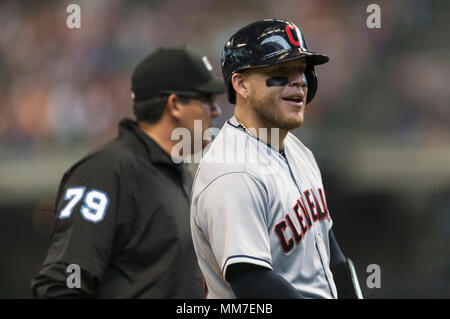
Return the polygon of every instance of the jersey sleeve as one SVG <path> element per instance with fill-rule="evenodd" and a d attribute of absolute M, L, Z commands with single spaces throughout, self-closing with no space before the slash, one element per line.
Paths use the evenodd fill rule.
<path fill-rule="evenodd" d="M 268 214 L 267 192 L 262 183 L 248 173 L 231 173 L 222 176 L 210 183 L 200 195 L 198 199 L 196 220 L 208 239 L 224 279 L 229 265 L 236 263 L 251 263 L 272 269 L 269 238 L 267 227 L 268 219 Z"/>
<path fill-rule="evenodd" d="M 47 257 L 44 262 L 44 266 L 55 264 L 76 264 L 96 277 L 101 279 L 106 267 L 113 249 L 117 215 L 119 210 L 121 192 L 120 187 L 120 178 L 117 168 L 117 161 L 104 154 L 100 154 L 81 163 L 65 175 L 59 189 L 55 207 L 55 212 L 51 243 Z"/>

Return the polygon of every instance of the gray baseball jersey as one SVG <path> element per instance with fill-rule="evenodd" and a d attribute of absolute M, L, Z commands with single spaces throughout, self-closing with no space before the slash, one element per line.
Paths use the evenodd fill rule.
<path fill-rule="evenodd" d="M 312 153 L 293 134 L 288 133 L 284 141 L 284 155 L 247 132 L 240 126 L 234 116 L 226 122 L 200 162 L 194 182 L 191 201 L 191 227 L 195 251 L 208 288 L 208 298 L 236 298 L 225 278 L 227 267 L 235 263 L 250 263 L 266 267 L 273 270 L 287 280 L 304 296 L 310 298 L 337 298 L 336 288 L 330 268 L 330 252 L 328 234 L 332 222 L 328 209 L 319 169 Z"/>

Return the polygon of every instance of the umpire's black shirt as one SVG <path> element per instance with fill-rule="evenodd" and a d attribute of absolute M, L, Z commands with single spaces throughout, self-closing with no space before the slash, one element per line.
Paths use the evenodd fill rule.
<path fill-rule="evenodd" d="M 153 140 L 139 129 L 134 121 L 125 118 L 119 125 L 119 136 L 97 151 L 78 162 L 64 175 L 58 191 L 50 249 L 39 274 L 32 282 L 33 296 L 42 298 L 90 296 L 104 298 L 204 298 L 203 282 L 193 247 L 190 230 L 189 201 L 192 179 L 182 164 L 175 164 L 169 155 Z M 81 287 L 70 289 L 77 283 L 74 268 L 67 268 L 72 263 L 81 268 Z"/>

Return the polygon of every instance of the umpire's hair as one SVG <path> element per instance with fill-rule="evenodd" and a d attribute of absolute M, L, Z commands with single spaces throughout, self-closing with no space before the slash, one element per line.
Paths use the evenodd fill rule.
<path fill-rule="evenodd" d="M 133 110 L 135 115 L 138 122 L 142 121 L 153 124 L 158 122 L 161 118 L 164 112 L 168 100 L 168 96 L 164 96 L 160 97 L 157 97 L 133 103 Z M 180 103 L 185 104 L 189 103 L 189 98 L 182 97 L 178 96 Z"/>

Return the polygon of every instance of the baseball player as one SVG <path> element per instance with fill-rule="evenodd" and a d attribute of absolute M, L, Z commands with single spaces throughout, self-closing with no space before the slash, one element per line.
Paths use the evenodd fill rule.
<path fill-rule="evenodd" d="M 314 67 L 329 60 L 328 56 L 308 50 L 303 35 L 297 26 L 287 21 L 271 19 L 253 23 L 237 31 L 226 43 L 222 53 L 222 70 L 230 103 L 236 104 L 235 113 L 224 125 L 200 163 L 194 182 L 191 203 L 191 230 L 195 249 L 208 289 L 208 298 L 329 298 L 361 296 L 351 261 L 344 256 L 336 242 L 332 230 L 333 221 L 328 206 L 320 172 L 312 152 L 289 131 L 298 127 L 303 123 L 306 104 L 312 101 L 317 89 L 317 78 Z"/>
<path fill-rule="evenodd" d="M 51 244 L 42 268 L 32 283 L 33 296 L 41 298 L 95 297 L 100 298 L 204 298 L 204 285 L 193 247 L 189 223 L 189 203 L 192 178 L 183 163 L 175 163 L 171 154 L 175 143 L 170 136 L 175 128 L 182 127 L 194 133 L 194 120 L 201 120 L 205 129 L 212 124 L 212 119 L 220 115 L 220 110 L 214 102 L 215 95 L 226 91 L 222 79 L 214 76 L 207 58 L 198 50 L 188 45 L 174 48 L 159 48 L 142 61 L 135 69 L 132 76 L 133 108 L 137 120 L 123 119 L 119 124 L 119 136 L 74 164 L 65 174 L 60 185 L 56 202 Z M 68 285 L 67 281 L 76 266 L 81 270 L 78 285 Z"/>

